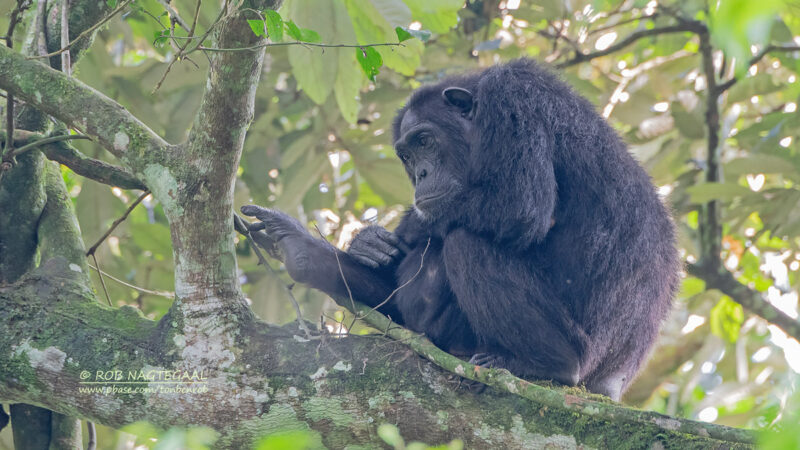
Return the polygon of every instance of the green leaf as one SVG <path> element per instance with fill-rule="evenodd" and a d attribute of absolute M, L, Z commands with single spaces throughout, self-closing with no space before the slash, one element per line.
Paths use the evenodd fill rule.
<path fill-rule="evenodd" d="M 705 291 L 706 287 L 705 281 L 701 279 L 693 277 L 687 277 L 682 281 L 681 288 L 679 295 L 680 298 L 689 298 L 701 293 Z"/>
<path fill-rule="evenodd" d="M 361 67 L 357 62 L 353 53 L 349 49 L 346 51 L 338 51 L 338 70 L 335 83 L 333 88 L 336 101 L 344 119 L 351 123 L 355 123 L 358 118 L 358 112 L 360 108 L 360 99 L 359 94 L 364 78 Z"/>
<path fill-rule="evenodd" d="M 318 104 L 323 104 L 332 92 L 338 71 L 338 55 L 339 49 L 326 49 L 312 48 L 296 45 L 289 48 L 288 53 L 293 75 L 297 81 L 299 86 L 311 100 Z M 340 35 L 332 19 L 336 17 L 337 8 L 344 9 L 340 1 L 294 0 L 288 4 L 288 16 L 294 19 L 286 22 L 289 35 L 296 40 L 301 41 L 320 40 L 320 35 L 330 42 L 341 42 L 347 39 L 346 35 Z M 314 27 L 316 32 L 304 27 Z M 350 30 L 350 39 L 354 36 Z"/>
<path fill-rule="evenodd" d="M 396 27 L 395 30 L 399 42 L 402 42 L 412 38 L 416 38 L 423 42 L 427 42 L 431 36 L 431 32 L 426 30 L 415 30 L 405 27 Z"/>
<path fill-rule="evenodd" d="M 768 44 L 771 28 L 783 4 L 783 0 L 719 0 L 717 9 L 711 11 L 710 29 L 713 44 L 724 51 L 729 58 L 736 58 L 736 73 L 740 75 L 748 68 L 747 63 L 751 57 L 750 45 L 757 45 L 762 46 Z"/>
<path fill-rule="evenodd" d="M 410 8 L 413 18 L 419 21 L 428 29 L 438 34 L 446 33 L 458 23 L 458 12 L 464 4 L 464 0 L 405 0 L 405 4 Z"/>
<path fill-rule="evenodd" d="M 310 29 L 302 28 L 300 31 L 301 38 L 299 40 L 303 42 L 316 43 L 321 41 L 320 35 L 315 31 Z"/>
<path fill-rule="evenodd" d="M 710 313 L 710 324 L 712 333 L 732 343 L 738 339 L 741 326 L 744 320 L 744 314 L 743 307 L 727 296 L 722 296 L 718 303 L 712 309 Z"/>
<path fill-rule="evenodd" d="M 288 168 L 281 174 L 280 179 L 285 183 L 282 191 L 275 203 L 276 208 L 286 211 L 296 211 L 296 209 L 310 189 L 315 189 L 319 186 L 320 177 L 327 167 L 331 167 L 326 153 L 314 150 L 307 153 L 306 158 L 298 161 L 292 166 Z"/>
<path fill-rule="evenodd" d="M 675 123 L 681 134 L 690 139 L 703 139 L 705 136 L 705 129 L 703 125 L 705 123 L 698 108 L 696 108 L 694 112 L 689 112 L 678 102 L 673 102 L 671 108 L 671 113 L 675 121 Z"/>
<path fill-rule="evenodd" d="M 686 188 L 686 192 L 690 194 L 690 199 L 692 203 L 701 204 L 714 200 L 730 201 L 732 199 L 753 194 L 751 190 L 737 184 L 729 183 L 703 183 Z"/>
<path fill-rule="evenodd" d="M 295 40 L 299 41 L 302 40 L 302 33 L 300 29 L 293 21 L 290 20 L 285 22 L 287 34 Z"/>
<path fill-rule="evenodd" d="M 397 41 L 396 27 L 407 26 L 412 20 L 411 12 L 401 0 L 344 0 L 359 44 L 392 43 Z M 408 40 L 401 46 L 388 46 L 376 48 L 386 66 L 395 71 L 407 76 L 414 75 L 416 68 L 420 65 L 423 46 L 422 42 L 415 40 Z"/>
<path fill-rule="evenodd" d="M 273 434 L 262 439 L 255 445 L 255 450 L 291 450 L 311 448 L 313 443 L 311 432 L 304 430 L 297 431 L 281 432 Z"/>
<path fill-rule="evenodd" d="M 792 162 L 785 158 L 774 155 L 759 153 L 751 153 L 744 157 L 733 159 L 724 165 L 724 172 L 727 177 L 745 174 L 755 174 L 759 173 L 772 174 L 783 174 L 797 176 L 797 171 Z"/>
<path fill-rule="evenodd" d="M 247 20 L 248 23 L 251 29 L 256 36 L 260 37 L 265 35 L 265 24 L 263 20 Z"/>
<path fill-rule="evenodd" d="M 383 63 L 381 56 L 375 49 L 374 47 L 363 47 L 361 48 L 356 48 L 356 58 L 367 78 L 374 82 L 380 71 L 379 70 Z"/>
<path fill-rule="evenodd" d="M 409 31 L 406 28 L 402 27 L 396 27 L 395 29 L 398 39 L 399 42 L 402 42 L 412 38 L 413 37 Z"/>
<path fill-rule="evenodd" d="M 161 30 L 154 33 L 153 45 L 156 47 L 163 47 L 168 41 L 170 37 L 170 30 Z"/>
<path fill-rule="evenodd" d="M 267 30 L 269 38 L 274 42 L 281 42 L 283 39 L 283 21 L 280 15 L 277 11 L 271 10 L 266 10 L 264 13 L 266 17 Z"/>

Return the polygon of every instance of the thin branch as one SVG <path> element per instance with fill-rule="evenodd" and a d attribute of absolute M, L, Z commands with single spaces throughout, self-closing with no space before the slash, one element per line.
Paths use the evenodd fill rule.
<path fill-rule="evenodd" d="M 358 48 L 371 47 L 390 46 L 405 47 L 405 44 L 401 43 L 383 43 L 365 44 L 361 45 L 357 44 L 337 44 L 315 43 L 300 41 L 295 41 L 293 42 L 271 42 L 248 47 L 234 48 L 218 48 L 199 46 L 196 48 L 199 50 L 214 52 L 228 52 L 249 51 L 256 50 L 268 47 L 298 45 L 311 47 L 334 48 Z"/>
<path fill-rule="evenodd" d="M 5 39 L 6 45 L 9 50 L 13 48 L 13 37 L 16 26 L 20 23 L 23 12 L 30 7 L 30 2 L 26 0 L 17 0 L 16 6 L 12 11 L 10 15 L 10 20 Z M 6 136 L 14 136 L 15 99 L 12 93 L 8 92 L 7 96 L 6 111 Z M 0 154 L 2 157 L 0 176 L 1 179 L 3 171 L 10 169 L 12 163 L 13 139 L 7 139 L 3 150 Z"/>
<path fill-rule="evenodd" d="M 123 215 L 116 219 L 109 228 L 98 240 L 98 241 L 87 250 L 86 256 L 94 255 L 97 249 L 102 243 L 120 224 L 126 220 L 129 215 L 138 204 L 142 202 L 151 193 L 147 190 L 145 190 L 126 210 Z"/>
<path fill-rule="evenodd" d="M 748 67 L 758 63 L 768 54 L 774 52 L 787 52 L 800 51 L 800 46 L 781 46 L 769 45 L 751 59 L 748 63 Z M 721 94 L 732 87 L 738 81 L 738 77 L 734 77 L 716 87 L 716 93 L 717 95 Z"/>
<path fill-rule="evenodd" d="M 706 100 L 705 123 L 707 130 L 705 181 L 711 183 L 720 182 L 722 178 L 721 166 L 719 162 L 721 141 L 720 134 L 719 97 L 713 58 L 713 49 L 711 43 L 710 33 L 707 29 L 699 34 L 699 48 L 702 58 L 702 66 L 706 81 L 708 94 Z M 711 270 L 717 271 L 721 270 L 721 257 L 722 227 L 719 221 L 718 202 L 713 200 L 701 206 L 701 219 L 699 223 L 700 247 L 700 262 Z"/>
<path fill-rule="evenodd" d="M 52 143 L 70 140 L 91 140 L 90 136 L 80 135 L 59 135 L 37 140 L 18 148 L 13 151 L 11 157 L 16 157 L 26 152 Z"/>
<path fill-rule="evenodd" d="M 563 62 L 556 65 L 559 68 L 565 68 L 619 51 L 632 44 L 644 38 L 667 34 L 687 32 L 699 33 L 706 28 L 702 23 L 693 21 L 688 21 L 683 23 L 659 28 L 647 29 L 634 32 L 625 38 L 613 45 L 603 50 L 591 53 L 576 53 L 572 59 Z"/>
<path fill-rule="evenodd" d="M 149 289 L 139 287 L 128 283 L 113 276 L 108 273 L 101 270 L 97 267 L 90 264 L 88 266 L 93 269 L 99 271 L 104 276 L 118 283 L 134 290 L 138 292 L 150 295 L 158 296 L 170 299 L 175 299 L 175 293 L 170 291 L 151 290 Z"/>
<path fill-rule="evenodd" d="M 56 51 L 43 55 L 29 56 L 27 59 L 47 58 L 59 55 L 71 49 L 76 43 L 85 38 L 91 36 L 92 33 L 111 19 L 131 3 L 134 0 L 124 0 L 121 4 L 97 23 L 84 31 L 66 45 L 62 44 L 62 48 Z"/>
<path fill-rule="evenodd" d="M 101 285 L 107 299 L 109 306 L 113 307 L 108 290 L 103 277 L 103 273 L 101 270 L 95 254 L 93 251 L 91 255 L 92 256 L 95 266 L 97 272 L 100 279 Z"/>
<path fill-rule="evenodd" d="M 96 450 L 97 437 L 95 424 L 91 421 L 86 421 L 88 435 L 87 450 Z"/>
<path fill-rule="evenodd" d="M 184 30 L 188 30 L 191 28 L 188 24 L 178 13 L 167 0 L 158 0 L 158 3 L 162 5 L 168 13 L 171 21 L 172 20 L 176 21 Z"/>
<path fill-rule="evenodd" d="M 88 157 L 69 144 L 65 140 L 41 145 L 41 149 L 47 158 L 66 166 L 79 175 L 107 185 L 114 186 L 124 189 L 147 190 L 146 185 L 132 174 L 121 167 Z M 33 141 L 38 144 L 43 141 L 42 137 L 38 134 L 22 130 L 15 130 L 15 145 L 24 144 L 22 148 Z M 5 134 L 0 132 L 0 140 L 5 140 Z M 79 135 L 69 135 L 74 137 Z"/>
<path fill-rule="evenodd" d="M 731 273 L 723 268 L 709 268 L 696 264 L 687 266 L 688 273 L 705 281 L 707 288 L 716 289 L 728 296 L 749 311 L 761 317 L 767 321 L 779 327 L 785 332 L 800 342 L 800 321 L 789 316 L 764 299 L 762 294 L 737 281 Z"/>
<path fill-rule="evenodd" d="M 69 44 L 69 0 L 61 0 L 61 37 L 60 44 L 65 50 L 61 54 L 61 69 L 68 77 L 72 75 L 70 52 L 68 48 Z"/>
<path fill-rule="evenodd" d="M 421 256 L 421 260 L 418 269 L 414 275 L 408 280 L 404 283 L 393 290 L 388 297 L 371 309 L 371 312 L 376 310 L 384 305 L 399 291 L 404 288 L 414 280 L 421 272 L 424 266 L 424 261 L 425 257 L 430 245 L 431 240 L 430 236 L 427 241 L 426 245 Z"/>
<path fill-rule="evenodd" d="M 656 19 L 659 13 L 655 11 L 655 13 L 648 15 L 637 16 L 622 20 L 613 24 L 607 25 L 593 29 L 588 31 L 589 36 L 630 23 L 650 19 Z"/>

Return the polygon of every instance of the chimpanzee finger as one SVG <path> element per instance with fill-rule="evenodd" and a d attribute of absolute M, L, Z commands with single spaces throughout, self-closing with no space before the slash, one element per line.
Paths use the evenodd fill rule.
<path fill-rule="evenodd" d="M 265 229 L 267 225 L 263 222 L 255 222 L 248 225 L 248 229 L 251 233 L 254 232 Z"/>
<path fill-rule="evenodd" d="M 348 254 L 357 261 L 362 264 L 369 267 L 374 268 L 379 268 L 380 264 L 369 257 L 365 256 L 358 252 L 349 252 Z"/>
<path fill-rule="evenodd" d="M 388 242 L 382 235 L 386 230 L 380 229 L 369 229 L 364 231 L 368 233 L 366 237 L 359 240 L 357 248 L 363 246 L 362 250 L 385 254 L 391 258 L 399 255 L 400 251 L 396 246 Z"/>

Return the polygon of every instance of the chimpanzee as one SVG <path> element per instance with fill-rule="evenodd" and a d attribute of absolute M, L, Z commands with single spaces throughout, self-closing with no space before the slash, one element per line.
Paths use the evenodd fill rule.
<path fill-rule="evenodd" d="M 552 380 L 568 385 L 584 383 L 589 390 L 618 400 L 647 355 L 678 286 L 680 268 L 673 223 L 648 176 L 628 152 L 624 143 L 587 100 L 581 98 L 554 74 L 530 60 L 522 59 L 475 73 L 452 77 L 416 90 L 394 120 L 394 148 L 415 188 L 414 203 L 393 233 L 374 225 L 359 232 L 345 253 L 321 239 L 315 239 L 297 220 L 279 211 L 253 206 L 243 206 L 242 211 L 261 220 L 251 226 L 263 243 L 279 245 L 291 278 L 339 298 L 352 298 L 383 311 L 399 323 L 428 336 L 436 345 L 454 354 L 471 356 L 472 364 L 504 368 L 521 377 Z"/>

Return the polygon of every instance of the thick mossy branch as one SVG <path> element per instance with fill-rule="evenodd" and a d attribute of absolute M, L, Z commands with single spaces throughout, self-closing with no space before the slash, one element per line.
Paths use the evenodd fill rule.
<path fill-rule="evenodd" d="M 147 160 L 157 161 L 164 158 L 164 150 L 169 147 L 165 141 L 117 103 L 81 82 L 62 73 L 49 68 L 34 60 L 30 60 L 6 47 L 0 47 L 0 88 L 13 94 L 40 110 L 87 134 L 135 170 L 140 169 Z"/>
<path fill-rule="evenodd" d="M 700 436 L 707 436 L 726 441 L 753 444 L 753 437 L 749 431 L 684 419 L 680 419 L 648 411 L 641 411 L 624 407 L 610 401 L 602 401 L 606 397 L 596 396 L 595 400 L 586 397 L 554 390 L 517 378 L 506 370 L 486 369 L 467 363 L 460 359 L 441 350 L 423 336 L 401 327 L 381 314 L 362 304 L 356 303 L 356 314 L 375 327 L 394 339 L 403 342 L 415 351 L 440 367 L 468 379 L 481 382 L 500 390 L 515 394 L 549 407 L 568 410 L 619 423 L 629 423 L 635 425 L 654 425 L 667 429 Z"/>
<path fill-rule="evenodd" d="M 84 277 L 83 282 L 89 284 L 88 271 L 85 255 L 85 249 L 75 211 L 67 190 L 58 163 L 51 162 L 46 165 L 45 189 L 47 200 L 39 222 L 37 231 L 39 242 L 39 249 L 42 261 L 57 257 L 66 258 L 74 272 L 81 272 Z"/>
<path fill-rule="evenodd" d="M 115 392 L 91 392 L 86 387 L 113 387 L 114 383 L 87 384 L 107 372 L 119 370 L 126 381 L 131 373 L 181 370 L 200 355 L 192 353 L 179 323 L 157 325 L 132 308 L 110 309 L 96 302 L 92 293 L 62 258 L 48 261 L 17 284 L 0 288 L 0 349 L 0 402 L 25 402 L 118 428 L 141 419 L 162 427 L 191 424 L 211 426 L 222 434 L 218 448 L 248 448 L 258 436 L 286 429 L 310 430 L 314 448 L 343 448 L 347 445 L 381 446 L 375 430 L 380 423 L 395 423 L 405 437 L 439 444 L 459 437 L 468 448 L 674 448 L 679 449 L 750 448 L 750 432 L 683 420 L 591 400 L 577 390 L 558 391 L 526 383 L 500 371 L 474 372 L 473 368 L 437 349 L 422 337 L 398 327 L 373 311 L 368 318 L 403 343 L 376 336 L 337 338 L 324 335 L 322 341 L 305 341 L 296 328 L 277 328 L 255 322 L 240 330 L 241 344 L 233 350 L 236 356 L 227 366 L 202 366 L 204 383 L 180 385 L 186 389 L 203 387 L 205 392 L 170 392 L 146 380 L 137 386 L 150 391 L 125 393 L 119 383 Z M 430 360 L 458 372 L 498 387 L 477 395 L 459 386 L 459 379 L 415 356 L 405 344 L 427 355 Z"/>

